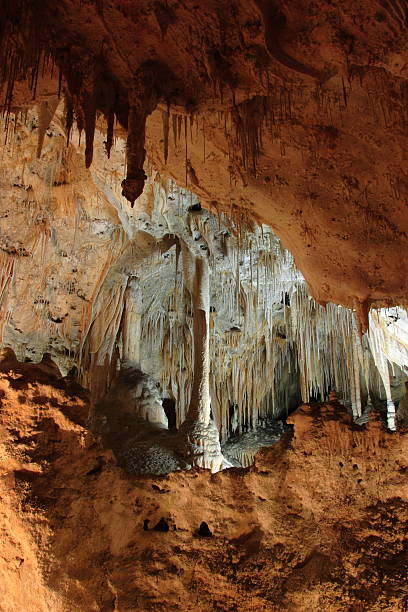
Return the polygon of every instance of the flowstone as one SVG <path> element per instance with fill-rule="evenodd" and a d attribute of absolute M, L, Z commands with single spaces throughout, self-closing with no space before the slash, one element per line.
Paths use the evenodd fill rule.
<path fill-rule="evenodd" d="M 186 459 L 191 464 L 203 468 L 209 468 L 212 472 L 216 472 L 228 467 L 232 467 L 232 465 L 224 456 L 221 447 L 219 436 L 219 432 L 215 424 L 211 419 L 206 423 L 199 421 L 191 422 L 187 419 L 180 429 L 180 433 L 183 453 Z"/>

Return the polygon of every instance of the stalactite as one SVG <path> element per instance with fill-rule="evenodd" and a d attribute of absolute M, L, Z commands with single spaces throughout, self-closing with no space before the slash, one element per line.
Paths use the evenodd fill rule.
<path fill-rule="evenodd" d="M 67 91 L 65 94 L 65 127 L 67 138 L 67 146 L 69 145 L 71 133 L 73 125 L 74 117 L 74 108 L 72 98 Z"/>
<path fill-rule="evenodd" d="M 232 203 L 230 214 L 220 213 L 216 216 L 201 208 L 195 195 L 159 178 L 144 199 L 140 220 L 119 207 L 127 245 L 131 237 L 127 267 L 133 265 L 131 281 L 118 262 L 120 235 L 111 240 L 116 249 L 107 253 L 99 278 L 86 296 L 77 344 L 72 351 L 87 385 L 103 391 L 119 346 L 123 362 L 134 361 L 155 368 L 163 393 L 175 400 L 178 427 L 188 420 L 189 408 L 200 406 L 192 381 L 199 370 L 195 361 L 194 341 L 197 336 L 197 318 L 185 267 L 178 264 L 182 242 L 194 261 L 204 257 L 208 267 L 210 292 L 206 320 L 210 364 L 204 424 L 209 414 L 209 405 L 222 440 L 254 428 L 267 417 L 285 415 L 299 398 L 288 391 L 289 383 L 299 378 L 302 400 L 324 399 L 332 388 L 357 419 L 363 411 L 366 386 L 375 401 L 376 388 L 384 386 L 388 404 L 389 425 L 393 426 L 393 407 L 388 366 L 392 362 L 406 368 L 408 339 L 405 347 L 392 339 L 392 325 L 370 312 L 370 343 L 366 334 L 361 343 L 354 312 L 331 304 L 324 308 L 310 298 L 305 282 L 295 267 L 291 256 L 267 227 L 255 227 L 245 212 Z M 35 307 L 36 328 L 67 339 L 72 332 L 68 320 L 58 324 L 48 320 L 46 302 L 52 296 L 46 284 L 48 252 L 58 243 L 51 227 L 34 222 L 39 213 L 31 196 L 30 212 L 33 222 L 33 256 L 44 268 L 39 281 L 39 300 Z M 77 198 L 72 256 L 78 248 L 77 239 L 86 215 Z M 60 161 L 56 160 L 48 172 L 44 191 L 46 202 L 51 202 L 54 175 Z M 150 255 L 142 255 L 135 236 L 140 231 L 151 236 Z M 104 206 L 102 180 L 96 206 Z M 246 141 L 260 147 L 260 136 Z M 257 156 L 248 153 L 249 166 Z M 176 139 L 180 120 L 176 115 Z M 132 282 L 137 289 L 129 296 Z M 6 293 L 12 285 L 8 280 Z"/>
<path fill-rule="evenodd" d="M 166 165 L 168 157 L 169 137 L 169 109 L 166 110 L 168 111 L 162 111 L 163 136 L 163 150 L 164 162 Z"/>
<path fill-rule="evenodd" d="M 105 148 L 108 159 L 110 158 L 111 149 L 113 145 L 114 129 L 115 113 L 114 108 L 114 104 L 111 104 L 106 114 L 107 127 L 107 131 L 105 144 Z"/>
<path fill-rule="evenodd" d="M 267 113 L 267 101 L 265 97 L 260 96 L 256 96 L 236 107 L 232 110 L 232 117 L 235 128 L 237 145 L 241 151 L 243 165 L 246 170 L 250 170 L 255 176 L 257 169 L 257 162 L 261 145 L 262 129 Z"/>
<path fill-rule="evenodd" d="M 146 63 L 140 67 L 133 79 L 129 93 L 129 105 L 128 130 L 126 159 L 127 163 L 127 174 L 122 184 L 123 189 L 122 194 L 130 201 L 132 208 L 135 201 L 142 192 L 146 178 L 143 168 L 145 156 L 144 142 L 147 116 L 154 110 L 160 98 L 169 75 L 164 73 L 167 68 L 160 64 Z M 173 116 L 173 131 L 174 129 L 174 114 Z"/>
<path fill-rule="evenodd" d="M 97 106 L 97 91 L 99 74 L 99 67 L 96 61 L 94 66 L 88 67 L 82 76 L 81 87 L 79 91 L 79 98 L 84 121 L 85 139 L 85 163 L 87 169 L 91 166 L 93 158 L 93 149 L 95 133 Z"/>
<path fill-rule="evenodd" d="M 59 103 L 59 100 L 56 96 L 48 100 L 42 101 L 38 104 L 38 141 L 36 154 L 38 159 L 40 158 L 44 140 L 45 135 L 48 128 L 52 120 L 56 110 Z"/>

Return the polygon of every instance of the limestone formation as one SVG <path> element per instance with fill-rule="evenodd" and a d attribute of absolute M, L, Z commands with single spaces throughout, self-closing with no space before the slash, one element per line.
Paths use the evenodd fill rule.
<path fill-rule="evenodd" d="M 405 525 L 407 498 L 405 487 L 408 365 L 406 162 L 408 82 L 408 9 L 405 0 L 311 0 L 183 0 L 0 0 L 0 426 L 0 546 L 0 608 L 6 611 L 177 610 L 402 611 L 407 609 Z"/>
<path fill-rule="evenodd" d="M 92 162 L 94 131 L 98 114 L 105 116 L 107 153 L 117 133 L 127 131 L 127 173 L 122 172 L 123 190 L 132 203 L 142 191 L 148 169 L 143 166 L 145 151 L 158 170 L 197 192 L 207 207 L 214 201 L 220 209 L 228 210 L 231 204 L 270 224 L 291 252 L 319 303 L 336 302 L 357 310 L 362 330 L 366 327 L 368 307 L 406 303 L 406 261 L 397 254 L 406 250 L 406 235 L 404 152 L 406 139 L 407 9 L 403 0 L 342 2 L 340 6 L 318 0 L 309 6 L 294 0 L 280 2 L 211 0 L 205 3 L 151 3 L 147 0 L 123 6 L 121 2 L 64 0 L 57 5 L 49 0 L 13 2 L 2 0 L 0 32 L 2 43 L 1 92 L 8 136 L 14 131 L 15 118 L 35 101 L 63 95 L 67 101 L 67 125 L 69 132 L 74 119 L 80 132 L 85 129 L 87 166 Z"/>
<path fill-rule="evenodd" d="M 370 333 L 361 338 L 352 311 L 330 304 L 322 308 L 310 296 L 304 280 L 295 267 L 293 259 L 268 227 L 254 224 L 248 216 L 233 210 L 232 215 L 211 213 L 202 208 L 196 196 L 155 174 L 133 210 L 121 199 L 121 155 L 125 145 L 119 138 L 111 148 L 109 161 L 105 156 L 103 136 L 96 128 L 93 170 L 83 170 L 74 127 L 68 151 L 58 111 L 48 130 L 48 142 L 39 161 L 34 159 L 38 132 L 35 113 L 29 113 L 31 129 L 21 127 L 5 152 L 3 190 L 15 205 L 11 209 L 8 198 L 3 199 L 3 239 L 2 343 L 12 348 L 20 359 L 40 360 L 45 352 L 51 353 L 63 373 L 75 369 L 82 384 L 90 388 L 94 402 L 106 395 L 119 370 L 147 374 L 146 400 L 138 401 L 138 382 L 122 384 L 120 376 L 106 400 L 114 405 L 121 389 L 121 399 L 133 412 L 151 423 L 168 424 L 161 405 L 163 396 L 175 402 L 176 424 L 183 434 L 187 462 L 218 469 L 224 464 L 219 442 L 256 429 L 267 416 L 283 417 L 301 401 L 327 397 L 333 387 L 357 420 L 371 401 L 388 408 L 390 427 L 394 427 L 394 404 L 403 398 L 407 364 L 406 313 L 401 307 L 370 314 Z"/>

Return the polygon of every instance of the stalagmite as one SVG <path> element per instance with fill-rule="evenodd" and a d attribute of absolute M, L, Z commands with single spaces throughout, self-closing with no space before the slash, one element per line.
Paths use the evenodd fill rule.
<path fill-rule="evenodd" d="M 141 355 L 141 328 L 142 308 L 140 302 L 141 295 L 137 279 L 130 278 L 125 293 L 124 315 L 122 335 L 123 339 L 122 360 L 124 364 L 131 364 L 135 367 L 140 367 Z"/>
<path fill-rule="evenodd" d="M 193 332 L 193 352 L 194 358 L 192 387 L 190 402 L 186 418 L 180 430 L 182 435 L 185 439 L 185 452 L 187 460 L 194 465 L 209 468 L 214 472 L 219 471 L 226 463 L 221 451 L 218 429 L 211 418 L 210 378 L 210 359 L 209 344 L 210 340 L 209 317 L 210 297 L 209 274 L 208 253 L 200 257 L 193 254 L 184 245 L 183 252 L 183 264 L 192 299 Z"/>
<path fill-rule="evenodd" d="M 408 0 L 80 0 L 0 0 L 0 612 L 163 611 L 408 612 L 408 310 L 408 238 L 406 150 L 408 119 Z"/>

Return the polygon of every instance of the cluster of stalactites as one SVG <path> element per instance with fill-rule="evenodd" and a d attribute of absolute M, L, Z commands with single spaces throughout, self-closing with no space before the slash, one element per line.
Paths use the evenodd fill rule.
<path fill-rule="evenodd" d="M 162 102 L 163 134 L 163 158 L 166 165 L 169 153 L 169 132 L 173 132 L 174 146 L 184 137 L 186 153 L 186 182 L 194 189 L 197 185 L 197 178 L 188 158 L 188 139 L 193 140 L 193 125 L 202 132 L 205 159 L 205 120 L 190 110 L 196 106 L 184 91 L 188 85 L 181 83 L 165 63 L 151 60 L 143 62 L 134 70 L 124 88 L 111 71 L 107 52 L 103 50 L 93 55 L 75 46 L 62 45 L 62 41 L 54 40 L 51 31 L 47 31 L 33 5 L 25 0 L 3 0 L 0 21 L 0 108 L 4 109 L 8 117 L 18 109 L 19 101 L 14 97 L 16 81 L 28 83 L 31 100 L 24 100 L 25 107 L 37 101 L 37 85 L 43 77 L 57 83 L 52 98 L 64 97 L 67 140 L 69 141 L 74 121 L 80 134 L 85 133 L 85 163 L 87 168 L 92 164 L 95 129 L 98 114 L 102 114 L 106 121 L 106 151 L 109 158 L 114 139 L 115 119 L 128 131 L 126 154 L 126 176 L 122 183 L 122 192 L 132 205 L 143 191 L 146 178 L 144 169 L 145 153 L 145 129 L 147 116 Z M 264 83 L 259 89 L 263 92 L 237 104 L 233 93 L 226 112 L 220 112 L 219 127 L 223 128 L 230 145 L 231 169 L 237 163 L 250 173 L 256 174 L 258 157 L 262 146 L 262 137 L 267 131 L 274 137 L 278 135 L 280 124 L 291 120 L 296 92 L 288 80 L 283 88 L 281 78 L 272 73 L 267 76 L 267 87 Z M 278 48 L 275 36 L 273 49 L 267 45 L 269 52 L 280 63 L 298 72 L 311 72 L 300 68 L 300 64 L 288 59 Z M 219 96 L 223 102 L 223 83 L 219 81 Z M 188 99 L 187 109 L 183 109 L 183 98 Z M 272 23 L 268 16 L 268 28 Z M 48 113 L 42 113 L 45 119 Z"/>
<path fill-rule="evenodd" d="M 304 280 L 294 266 L 292 258 L 282 247 L 269 228 L 252 228 L 252 232 L 243 230 L 238 221 L 222 215 L 217 218 L 206 212 L 195 212 L 193 225 L 208 244 L 214 244 L 214 236 L 225 241 L 224 250 L 210 250 L 211 289 L 210 338 L 211 369 L 210 376 L 212 411 L 223 439 L 234 433 L 242 433 L 256 426 L 260 419 L 268 415 L 284 415 L 290 407 L 287 387 L 294 379 L 299 385 L 299 400 L 306 402 L 314 398 L 325 399 L 334 388 L 339 398 L 350 407 L 354 418 L 360 417 L 366 403 L 370 403 L 370 389 L 379 389 L 382 383 L 387 395 L 390 387 L 387 358 L 384 353 L 384 339 L 377 340 L 374 332 L 361 338 L 354 312 L 332 304 L 322 307 L 311 298 Z M 177 268 L 175 250 L 169 255 L 174 258 L 175 277 L 165 301 L 156 299 L 142 318 L 142 340 L 149 354 L 160 354 L 162 358 L 161 387 L 176 400 L 178 425 L 183 422 L 190 400 L 190 386 L 193 374 L 192 341 L 193 328 L 190 299 L 181 268 Z M 173 204 L 181 215 L 185 200 L 182 193 L 173 187 L 171 195 Z M 392 409 L 391 395 L 387 406 Z M 408 351 L 404 361 L 408 363 Z"/>
<path fill-rule="evenodd" d="M 143 191 L 146 176 L 143 169 L 145 154 L 144 144 L 146 118 L 155 108 L 160 97 L 168 95 L 165 84 L 169 82 L 176 88 L 175 79 L 169 79 L 165 68 L 160 64 L 143 63 L 134 73 L 128 88 L 128 93 L 121 91 L 118 83 L 110 71 L 107 60 L 102 52 L 90 58 L 71 47 L 59 45 L 52 41 L 52 36 L 41 24 L 31 5 L 23 0 L 13 1 L 3 0 L 0 21 L 0 107 L 5 116 L 6 142 L 11 128 L 17 124 L 16 115 L 37 102 L 39 107 L 40 131 L 43 135 L 51 120 L 58 100 L 64 96 L 67 139 L 69 143 L 74 120 L 80 135 L 85 131 L 85 164 L 88 169 L 92 162 L 96 122 L 98 114 L 104 115 L 106 122 L 106 153 L 109 158 L 114 139 L 114 123 L 116 118 L 128 132 L 126 155 L 127 174 L 122 184 L 124 196 L 133 204 Z M 37 86 L 41 79 L 47 79 L 51 82 L 55 81 L 55 91 L 49 96 L 50 100 L 37 100 Z M 20 99 L 15 96 L 16 82 L 27 84 L 28 99 Z M 37 152 L 41 154 L 41 135 Z"/>

